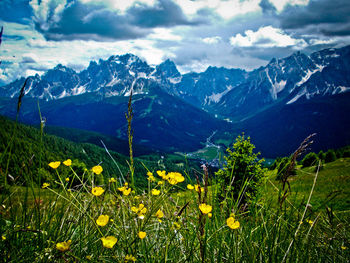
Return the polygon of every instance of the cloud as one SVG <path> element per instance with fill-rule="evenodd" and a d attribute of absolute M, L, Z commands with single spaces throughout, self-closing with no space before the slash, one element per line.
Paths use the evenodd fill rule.
<path fill-rule="evenodd" d="M 158 27 L 171 27 L 179 25 L 194 25 L 200 23 L 197 21 L 188 20 L 182 11 L 180 7 L 170 0 L 158 0 L 156 4 L 152 6 L 139 2 L 130 7 L 123 13 L 117 11 L 107 7 L 99 1 L 95 2 L 90 1 L 86 3 L 80 1 L 68 2 L 65 0 L 48 0 L 46 1 L 32 0 L 31 4 L 35 15 L 34 19 L 36 29 L 44 35 L 46 39 L 58 41 L 63 40 L 72 40 L 77 39 L 103 41 L 120 40 L 141 38 L 153 32 L 152 29 Z"/>
<path fill-rule="evenodd" d="M 259 30 L 255 32 L 251 30 L 245 30 L 245 36 L 238 34 L 230 38 L 231 45 L 241 47 L 261 47 L 265 48 L 278 47 L 285 47 L 292 46 L 298 48 L 304 47 L 308 44 L 302 39 L 295 39 L 290 36 L 280 29 L 269 26 L 259 28 Z"/>
<path fill-rule="evenodd" d="M 14 22 L 24 24 L 28 24 L 30 20 L 29 18 L 30 18 L 32 14 L 32 10 L 28 4 L 28 0 L 1 0 L 0 3 L 0 12 L 1 16 L 0 19 L 4 21 L 10 22 Z"/>
<path fill-rule="evenodd" d="M 307 6 L 288 6 L 279 16 L 282 29 L 290 29 L 316 33 L 328 36 L 343 36 L 350 35 L 350 5 L 348 0 L 320 0 L 316 1 L 310 1 Z"/>
<path fill-rule="evenodd" d="M 180 25 L 195 25 L 196 23 L 187 19 L 182 10 L 179 6 L 170 0 L 158 0 L 158 2 L 155 6 L 141 5 L 136 5 L 127 10 L 127 15 L 131 16 L 131 23 L 138 26 L 143 27 L 148 27 L 152 28 L 161 26 L 162 27 L 166 27 Z"/>
<path fill-rule="evenodd" d="M 220 42 L 222 40 L 221 37 L 217 36 L 213 37 L 207 37 L 202 39 L 203 42 L 209 44 L 216 44 Z"/>
<path fill-rule="evenodd" d="M 220 16 L 223 20 L 228 20 L 238 16 L 247 14 L 253 12 L 259 12 L 260 10 L 259 4 L 260 0 L 244 0 L 246 1 L 238 0 L 195 0 L 197 1 L 189 0 L 177 0 L 176 2 L 180 5 L 185 14 L 189 15 L 189 16 L 198 14 L 202 9 L 206 9 L 210 10 Z"/>
<path fill-rule="evenodd" d="M 259 4 L 259 5 L 261 8 L 264 14 L 275 14 L 277 11 L 276 7 L 268 0 L 261 0 Z"/>
<path fill-rule="evenodd" d="M 32 53 L 26 53 L 28 54 L 23 54 L 21 63 L 27 63 L 25 64 L 33 63 L 37 63 L 38 59 L 37 55 Z"/>
<path fill-rule="evenodd" d="M 147 37 L 150 39 L 167 41 L 180 41 L 184 38 L 182 36 L 174 34 L 171 29 L 167 28 L 156 28 L 152 31 L 154 32 Z"/>

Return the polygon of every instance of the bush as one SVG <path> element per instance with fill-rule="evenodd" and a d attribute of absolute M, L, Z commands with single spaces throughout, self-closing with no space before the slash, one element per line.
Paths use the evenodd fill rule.
<path fill-rule="evenodd" d="M 320 160 L 324 160 L 325 158 L 325 153 L 321 150 L 318 154 L 318 157 Z"/>
<path fill-rule="evenodd" d="M 259 153 L 253 153 L 255 146 L 250 141 L 250 137 L 245 138 L 244 135 L 237 137 L 232 149 L 228 148 L 227 151 L 228 155 L 224 157 L 226 161 L 223 168 L 215 173 L 219 184 L 222 191 L 218 195 L 219 202 L 227 199 L 235 201 L 241 198 L 242 202 L 248 198 L 246 197 L 253 197 L 255 194 L 261 178 L 263 177 L 265 170 L 262 166 L 263 159 L 258 160 Z M 240 196 L 243 188 L 245 189 L 244 196 Z"/>
<path fill-rule="evenodd" d="M 328 150 L 325 155 L 325 163 L 327 163 L 335 161 L 337 158 L 335 153 L 334 150 Z"/>
<path fill-rule="evenodd" d="M 319 156 L 313 152 L 311 152 L 307 154 L 303 159 L 301 163 L 303 167 L 308 167 L 312 166 L 317 165 L 319 158 Z"/>

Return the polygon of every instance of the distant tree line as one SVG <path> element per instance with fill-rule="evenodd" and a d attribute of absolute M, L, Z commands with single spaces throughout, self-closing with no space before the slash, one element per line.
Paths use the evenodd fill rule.
<path fill-rule="evenodd" d="M 312 152 L 307 153 L 302 160 L 298 162 L 304 168 L 318 165 L 319 161 L 321 161 L 321 169 L 323 164 L 332 162 L 340 158 L 345 158 L 350 157 L 350 145 L 341 148 L 335 149 L 329 149 L 325 152 L 321 150 L 318 153 Z M 287 169 L 290 162 L 290 157 L 277 157 L 270 167 L 270 170 L 274 170 L 277 169 L 277 179 L 280 179 Z M 292 172 L 296 175 L 296 170 Z"/>

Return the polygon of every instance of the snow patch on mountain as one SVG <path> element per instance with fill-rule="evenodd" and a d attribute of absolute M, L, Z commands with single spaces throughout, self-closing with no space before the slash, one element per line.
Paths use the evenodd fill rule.
<path fill-rule="evenodd" d="M 306 90 L 304 89 L 303 91 L 299 93 L 294 97 L 285 104 L 291 104 L 295 102 L 300 98 L 306 94 Z"/>
<path fill-rule="evenodd" d="M 276 100 L 277 98 L 278 93 L 282 91 L 285 87 L 287 81 L 285 80 L 280 80 L 278 83 L 276 80 L 276 76 L 273 82 L 269 74 L 269 69 L 267 68 L 265 69 L 266 75 L 271 85 L 270 93 L 273 99 Z"/>
<path fill-rule="evenodd" d="M 113 86 L 116 84 L 121 81 L 118 77 L 114 77 L 110 82 L 106 84 L 106 87 Z"/>
<path fill-rule="evenodd" d="M 73 88 L 72 91 L 72 95 L 77 95 L 82 94 L 86 92 L 86 85 L 82 86 L 78 86 Z"/>
<path fill-rule="evenodd" d="M 322 72 L 322 71 L 324 67 L 325 66 L 318 65 L 318 67 L 314 70 L 312 70 L 308 69 L 305 76 L 298 82 L 297 82 L 295 86 L 300 86 L 310 79 L 311 76 L 317 72 Z"/>

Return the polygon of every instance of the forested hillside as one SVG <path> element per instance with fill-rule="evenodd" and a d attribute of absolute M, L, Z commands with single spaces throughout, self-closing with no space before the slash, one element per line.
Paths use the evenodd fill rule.
<path fill-rule="evenodd" d="M 45 129 L 42 137 L 40 130 L 34 127 L 16 123 L 4 117 L 0 116 L 0 170 L 3 175 L 8 170 L 9 178 L 9 182 L 24 183 L 26 179 L 31 178 L 38 184 L 39 173 L 42 181 L 53 181 L 55 178 L 55 173 L 48 165 L 49 162 L 56 161 L 63 161 L 70 158 L 73 162 L 73 168 L 81 172 L 103 162 L 104 171 L 103 174 L 105 178 L 114 177 L 119 177 L 121 173 L 125 176 L 127 176 L 129 169 L 127 161 L 128 157 L 115 152 L 111 152 L 112 157 L 116 161 L 117 166 L 108 154 L 104 149 L 93 144 L 85 143 L 75 143 L 59 137 L 45 134 Z M 150 170 L 157 169 L 176 170 L 183 169 L 184 165 L 184 160 L 176 159 L 172 156 L 173 161 L 169 161 L 165 158 L 159 162 L 159 157 L 148 155 L 141 159 L 135 159 L 135 167 L 136 181 L 140 185 L 145 184 L 147 171 L 143 164 Z M 126 152 L 125 148 L 122 152 Z"/>

